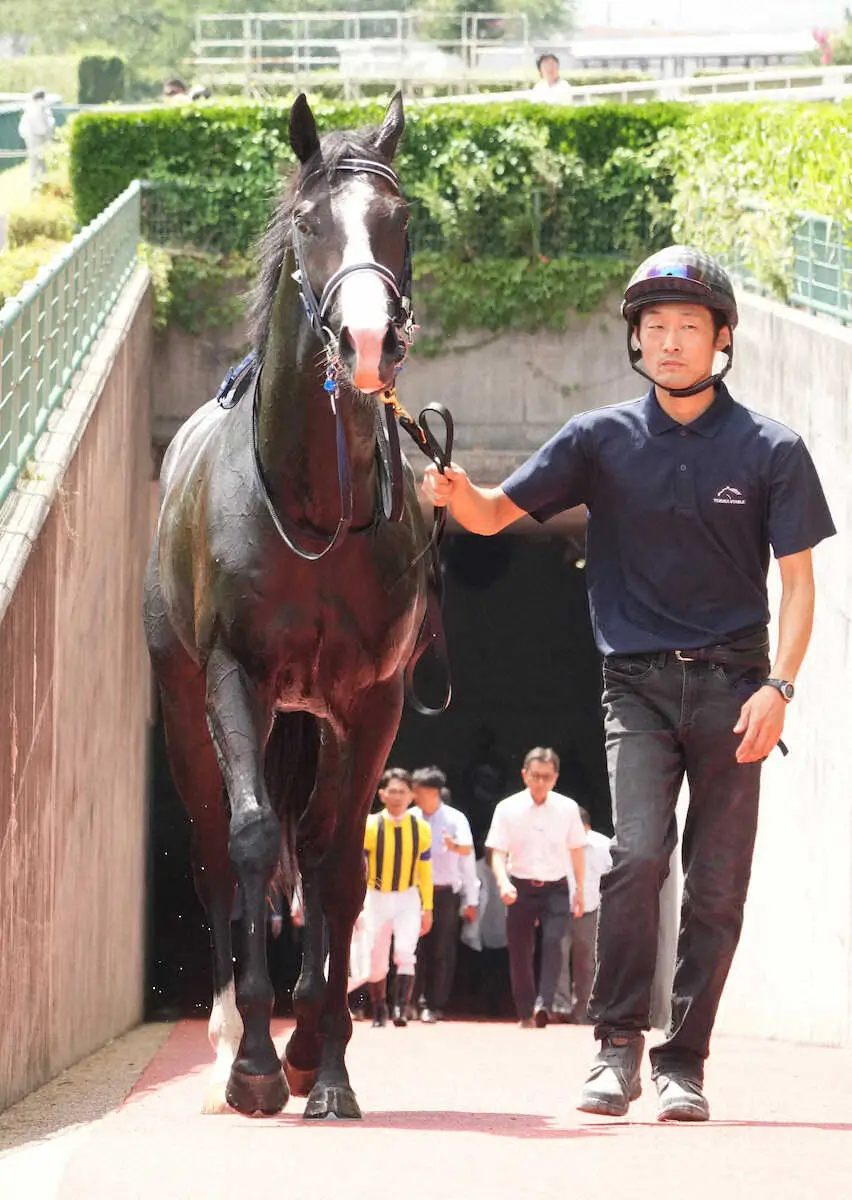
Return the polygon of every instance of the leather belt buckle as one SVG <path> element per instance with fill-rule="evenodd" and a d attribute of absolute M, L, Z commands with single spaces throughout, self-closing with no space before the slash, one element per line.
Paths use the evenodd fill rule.
<path fill-rule="evenodd" d="M 534 880 L 530 880 L 530 884 L 535 888 L 540 888 L 546 886 L 546 881 L 536 880 L 532 879 Z"/>

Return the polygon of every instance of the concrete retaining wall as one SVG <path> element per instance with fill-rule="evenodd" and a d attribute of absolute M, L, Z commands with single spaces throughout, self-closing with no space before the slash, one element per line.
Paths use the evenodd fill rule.
<path fill-rule="evenodd" d="M 150 287 L 146 271 L 136 273 L 62 411 L 55 416 L 27 478 L 0 514 L 0 841 L 0 1109 L 140 1020 L 143 1001 L 147 734 L 149 675 L 140 618 L 141 581 L 150 525 L 149 385 L 151 352 Z"/>
<path fill-rule="evenodd" d="M 760 1035 L 838 1046 L 852 1046 L 852 811 L 849 767 L 846 757 L 852 726 L 852 556 L 849 542 L 852 508 L 852 329 L 754 297 L 743 297 L 731 388 L 737 399 L 791 426 L 804 437 L 820 474 L 839 533 L 814 551 L 818 601 L 812 642 L 787 718 L 785 738 L 791 749 L 787 759 L 774 751 L 764 769 L 758 844 L 743 936 L 720 1012 L 718 1028 L 726 1032 Z M 777 613 L 779 588 L 777 568 L 771 570 L 773 610 Z"/>

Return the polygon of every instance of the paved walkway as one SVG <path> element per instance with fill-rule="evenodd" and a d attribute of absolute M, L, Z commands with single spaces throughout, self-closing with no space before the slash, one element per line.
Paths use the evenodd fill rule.
<path fill-rule="evenodd" d="M 706 1076 L 714 1119 L 707 1126 L 656 1125 L 652 1085 L 632 1107 L 629 1121 L 580 1115 L 572 1105 L 593 1049 L 590 1030 L 567 1026 L 526 1032 L 505 1024 L 451 1023 L 380 1031 L 358 1024 L 348 1059 L 365 1117 L 363 1123 L 305 1123 L 299 1119 L 305 1101 L 294 1099 L 280 1117 L 264 1120 L 199 1115 L 209 1057 L 203 1022 L 180 1022 L 158 1050 L 164 1027 L 144 1027 L 107 1056 L 99 1072 L 88 1066 L 88 1084 L 76 1084 L 74 1071 L 66 1073 L 65 1102 L 58 1081 L 0 1116 L 0 1175 L 0 1194 L 6 1200 L 238 1200 L 242 1197 L 291 1197 L 295 1200 L 521 1200 L 600 1200 L 610 1197 L 746 1200 L 844 1200 L 852 1194 L 852 1053 L 750 1040 L 717 1038 Z M 121 1073 L 147 1053 L 153 1054 L 123 1104 L 104 1100 L 104 1089 L 120 1087 Z M 89 1121 L 82 1112 L 97 1075 L 113 1073 L 95 1089 Z M 277 1021 L 273 1033 L 282 1047 L 289 1025 Z"/>

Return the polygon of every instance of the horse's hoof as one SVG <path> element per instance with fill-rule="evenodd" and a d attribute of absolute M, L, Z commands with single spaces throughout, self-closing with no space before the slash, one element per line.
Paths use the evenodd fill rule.
<path fill-rule="evenodd" d="M 316 1084 L 311 1092 L 303 1115 L 305 1119 L 316 1120 L 340 1119 L 349 1120 L 361 1119 L 362 1114 L 353 1090 L 347 1085 L 330 1085 Z"/>
<path fill-rule="evenodd" d="M 282 1064 L 291 1095 L 308 1097 L 316 1084 L 319 1069 L 304 1070 L 296 1067 L 288 1061 L 285 1053 Z"/>
<path fill-rule="evenodd" d="M 219 1115 L 230 1111 L 230 1107 L 226 1099 L 226 1086 L 223 1081 L 209 1086 L 204 1098 L 201 1109 L 203 1115 Z"/>
<path fill-rule="evenodd" d="M 230 1107 L 247 1116 L 261 1115 L 266 1116 L 275 1114 L 282 1110 L 286 1104 L 290 1094 L 283 1070 L 267 1075 L 249 1075 L 232 1069 L 225 1092 L 225 1097 Z"/>

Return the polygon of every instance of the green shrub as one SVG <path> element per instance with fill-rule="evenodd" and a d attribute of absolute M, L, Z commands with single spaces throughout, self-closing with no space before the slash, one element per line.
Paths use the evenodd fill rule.
<path fill-rule="evenodd" d="M 533 191 L 546 193 L 541 248 L 549 254 L 565 249 L 594 253 L 616 251 L 657 230 L 662 237 L 665 223 L 661 217 L 672 181 L 664 174 L 654 182 L 654 148 L 660 131 L 684 120 L 684 106 L 663 104 L 569 108 L 519 102 L 508 104 L 427 106 L 408 109 L 406 133 L 397 164 L 407 193 L 419 202 L 414 229 L 423 246 L 445 235 L 451 224 L 447 203 L 468 205 L 459 218 L 467 231 L 477 220 L 493 251 L 494 229 L 507 253 L 516 253 L 523 228 L 529 229 L 535 215 L 530 209 Z M 78 220 L 85 225 L 135 178 L 158 181 L 161 198 L 150 200 L 155 216 L 165 205 L 171 240 L 200 239 L 204 248 L 245 253 L 265 225 L 281 183 L 281 172 L 294 164 L 287 136 L 287 104 L 243 104 L 187 106 L 136 113 L 83 113 L 75 120 L 72 133 L 71 174 Z M 321 129 L 358 127 L 380 120 L 384 105 L 318 102 L 314 109 Z M 644 206 L 643 213 L 625 224 L 624 213 Z M 467 233 L 458 233 L 457 248 L 464 256 Z M 525 252 L 535 254 L 538 247 L 527 239 Z M 620 192 L 618 181 L 624 167 L 626 185 Z"/>
<path fill-rule="evenodd" d="M 787 298 L 793 255 L 793 233 L 805 211 L 815 212 L 852 228 L 852 202 L 846 166 L 852 159 L 852 103 L 847 101 L 833 106 L 813 104 L 753 105 L 718 105 L 696 108 L 676 136 L 666 135 L 661 151 L 675 180 L 672 198 L 675 236 L 682 240 L 698 242 L 708 251 L 750 275 L 780 298 Z"/>
<path fill-rule="evenodd" d="M 44 237 L 37 237 L 31 241 L 17 248 L 0 251 L 0 304 L 16 296 L 26 282 L 33 278 L 41 267 L 49 263 L 64 246 L 64 242 Z"/>
<path fill-rule="evenodd" d="M 7 241 L 10 247 L 19 247 L 38 239 L 45 239 L 56 242 L 69 241 L 74 235 L 74 219 L 73 210 L 69 202 L 54 194 L 37 194 L 25 204 L 12 211 L 7 218 Z"/>
<path fill-rule="evenodd" d="M 100 104 L 121 101 L 125 96 L 125 64 L 123 59 L 117 56 L 87 55 L 80 59 L 78 70 L 78 95 L 80 104 Z"/>

